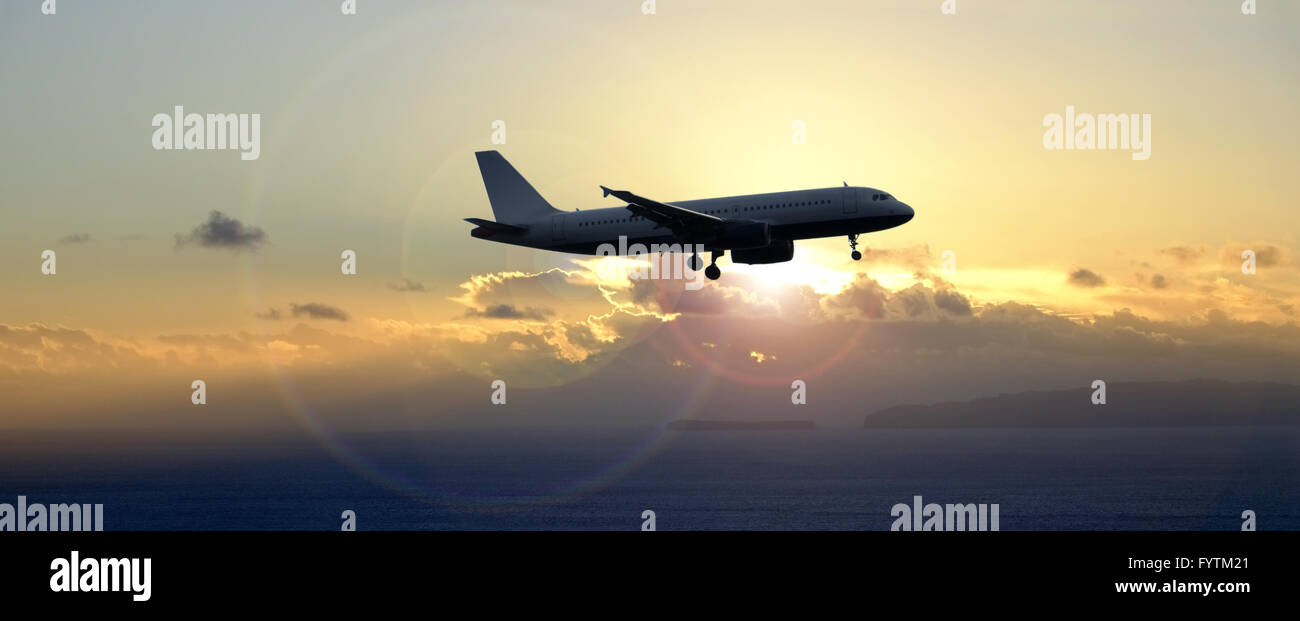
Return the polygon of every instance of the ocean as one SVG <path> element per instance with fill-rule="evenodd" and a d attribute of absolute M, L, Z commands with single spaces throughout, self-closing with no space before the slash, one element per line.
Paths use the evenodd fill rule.
<path fill-rule="evenodd" d="M 217 441 L 179 443 L 115 442 L 79 451 L 32 447 L 0 454 L 0 503 L 15 504 L 19 494 L 30 503 L 103 503 L 105 530 L 338 530 L 345 510 L 355 512 L 357 530 L 637 530 L 652 510 L 657 530 L 889 530 L 892 507 L 921 495 L 924 503 L 999 504 L 1000 530 L 1239 530 L 1244 510 L 1254 511 L 1258 530 L 1300 529 L 1300 427 L 1153 429 L 837 429 L 746 431 L 669 431 L 664 429 L 458 430 L 330 436 L 328 440 Z"/>

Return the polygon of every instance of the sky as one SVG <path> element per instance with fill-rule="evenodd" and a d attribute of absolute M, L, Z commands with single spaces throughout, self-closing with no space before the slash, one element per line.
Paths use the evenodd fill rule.
<path fill-rule="evenodd" d="M 648 424 L 679 418 L 803 418 L 850 425 L 875 408 L 1029 390 L 1087 387 L 1097 377 L 1116 382 L 1205 378 L 1296 382 L 1300 368 L 1300 214 L 1289 180 L 1298 168 L 1299 6 L 1264 0 L 1247 16 L 1238 1 L 956 2 L 954 15 L 934 1 L 752 2 L 644 2 L 359 2 L 356 16 L 329 2 L 60 2 L 51 16 L 34 0 L 0 4 L 0 262 L 0 429 L 147 427 L 175 431 L 332 430 L 450 425 Z M 864 261 L 852 262 L 844 238 L 801 241 L 790 264 L 723 267 L 724 277 L 702 290 L 603 275 L 592 258 L 508 247 L 470 238 L 464 217 L 492 217 L 472 153 L 498 148 L 554 206 L 566 210 L 614 206 L 598 192 L 601 184 L 668 201 L 847 184 L 883 188 L 917 210 L 912 223 L 863 237 Z M 191 112 L 260 114 L 260 155 L 244 161 L 235 150 L 155 150 L 152 118 L 177 106 Z M 1150 158 L 1136 161 L 1127 150 L 1045 149 L 1044 119 L 1069 107 L 1081 113 L 1150 115 Z M 209 401 L 197 415 L 189 399 L 194 378 L 207 382 Z M 791 407 L 794 379 L 808 382 L 809 404 Z M 506 406 L 490 405 L 491 381 L 510 386 Z M 357 274 L 341 274 L 342 251 L 356 252 Z M 1256 253 L 1256 273 L 1242 273 L 1242 251 Z M 56 274 L 41 272 L 46 249 L 56 252 Z M 492 143 L 495 121 L 505 122 L 505 144 Z"/>

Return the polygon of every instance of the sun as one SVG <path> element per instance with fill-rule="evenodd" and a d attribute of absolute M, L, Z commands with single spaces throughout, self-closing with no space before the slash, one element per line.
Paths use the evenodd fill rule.
<path fill-rule="evenodd" d="M 798 248 L 795 259 L 783 263 L 760 265 L 732 264 L 727 271 L 748 275 L 755 287 L 764 290 L 773 290 L 786 288 L 792 285 L 806 285 L 819 294 L 832 295 L 840 292 L 854 280 L 856 272 L 839 266 L 835 260 L 816 248 Z"/>

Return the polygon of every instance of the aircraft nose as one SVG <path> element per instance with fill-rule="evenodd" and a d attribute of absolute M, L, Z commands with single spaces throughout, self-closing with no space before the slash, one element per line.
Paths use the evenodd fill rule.
<path fill-rule="evenodd" d="M 905 218 L 904 222 L 910 221 L 915 216 L 915 212 L 913 208 L 906 204 L 900 202 L 901 211 Z"/>

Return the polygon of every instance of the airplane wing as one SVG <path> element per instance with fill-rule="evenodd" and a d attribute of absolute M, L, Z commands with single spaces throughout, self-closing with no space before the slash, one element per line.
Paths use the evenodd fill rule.
<path fill-rule="evenodd" d="M 722 218 L 677 206 L 652 200 L 623 190 L 614 190 L 600 185 L 604 196 L 613 196 L 628 203 L 627 209 L 635 215 L 640 216 L 669 228 L 677 235 L 690 231 L 710 231 L 726 221 Z"/>

